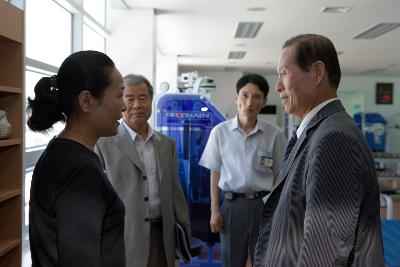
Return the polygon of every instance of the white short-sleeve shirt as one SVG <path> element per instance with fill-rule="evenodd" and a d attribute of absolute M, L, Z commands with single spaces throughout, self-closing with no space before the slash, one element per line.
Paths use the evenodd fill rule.
<path fill-rule="evenodd" d="M 235 118 L 221 123 L 212 129 L 210 136 L 199 163 L 202 166 L 211 170 L 220 172 L 219 188 L 224 191 L 247 192 L 267 190 L 271 190 L 273 185 L 273 176 L 278 177 L 281 163 L 286 146 L 287 141 L 284 135 L 278 127 L 270 123 L 258 119 L 255 127 L 248 135 L 238 127 L 237 115 Z"/>

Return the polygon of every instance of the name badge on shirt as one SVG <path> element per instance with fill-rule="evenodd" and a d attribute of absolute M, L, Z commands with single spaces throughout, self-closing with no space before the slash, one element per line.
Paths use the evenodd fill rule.
<path fill-rule="evenodd" d="M 267 156 L 260 156 L 260 166 L 268 167 L 272 168 L 273 164 L 273 159 L 271 153 L 268 153 Z"/>

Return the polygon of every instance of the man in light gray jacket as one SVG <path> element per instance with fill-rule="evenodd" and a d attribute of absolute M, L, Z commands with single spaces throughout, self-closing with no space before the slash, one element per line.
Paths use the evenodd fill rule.
<path fill-rule="evenodd" d="M 144 76 L 131 74 L 124 77 L 124 86 L 123 99 L 127 108 L 123 115 L 123 121 L 119 126 L 117 136 L 102 138 L 98 141 L 95 149 L 101 160 L 110 181 L 125 204 L 125 231 L 126 267 L 133 267 L 140 266 L 157 267 L 164 266 L 173 267 L 175 258 L 175 220 L 179 221 L 190 235 L 190 229 L 187 203 L 179 183 L 178 170 L 175 141 L 151 129 L 147 121 L 151 115 L 152 109 L 153 88 Z"/>

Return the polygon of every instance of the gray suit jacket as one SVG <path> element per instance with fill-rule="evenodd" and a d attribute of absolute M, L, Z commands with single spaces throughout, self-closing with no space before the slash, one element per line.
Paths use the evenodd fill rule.
<path fill-rule="evenodd" d="M 335 266 L 384 266 L 383 247 L 380 225 L 379 208 L 379 195 L 374 162 L 366 140 L 345 111 L 340 101 L 336 100 L 323 107 L 310 122 L 294 147 L 263 209 L 261 226 L 255 256 L 255 266 L 271 266 L 275 267 L 306 266 L 314 267 Z"/>
<path fill-rule="evenodd" d="M 131 137 L 123 124 L 119 124 L 118 134 L 112 137 L 100 138 L 95 148 L 96 153 L 98 154 L 109 179 L 125 205 L 125 233 L 126 267 L 146 267 L 149 253 L 150 223 L 145 221 L 145 218 L 149 218 L 149 202 L 144 199 L 149 196 L 149 189 L 148 180 L 146 179 L 144 165 L 141 161 Z M 168 267 L 173 267 L 175 258 L 175 241 L 174 222 L 175 224 L 174 211 L 177 218 L 186 228 L 190 234 L 188 208 L 185 198 L 179 183 L 178 170 L 175 142 L 171 139 L 155 131 L 154 132 L 154 141 L 157 160 L 157 164 L 160 180 L 160 192 L 161 210 L 163 221 L 163 234 L 166 257 L 168 263 Z"/>

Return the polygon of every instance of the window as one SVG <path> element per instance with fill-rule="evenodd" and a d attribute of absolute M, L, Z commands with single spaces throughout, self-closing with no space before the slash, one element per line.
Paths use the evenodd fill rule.
<path fill-rule="evenodd" d="M 24 211 L 23 230 L 23 234 L 24 240 L 23 245 L 23 249 L 22 266 L 25 267 L 30 267 L 31 265 L 31 256 L 28 242 L 29 240 L 29 207 L 30 191 L 31 179 L 32 181 L 33 168 L 30 168 L 26 170 L 25 174 L 25 178 L 24 185 L 25 183 L 24 198 Z"/>
<path fill-rule="evenodd" d="M 105 50 L 105 39 L 98 33 L 86 24 L 84 24 L 83 27 L 83 50 L 94 50 L 102 52 L 106 51 Z"/>
<path fill-rule="evenodd" d="M 26 56 L 33 59 L 55 66 L 59 66 L 62 62 L 72 51 L 72 37 L 71 32 L 72 18 L 72 14 L 52 0 L 39 0 L 41 1 L 26 0 Z"/>
<path fill-rule="evenodd" d="M 84 10 L 98 22 L 102 25 L 104 26 L 105 24 L 105 19 L 106 1 L 104 0 L 83 0 L 83 6 Z"/>
<path fill-rule="evenodd" d="M 54 75 L 65 58 L 73 52 L 81 50 L 95 50 L 104 52 L 106 37 L 108 31 L 105 27 L 106 19 L 106 0 L 82 0 L 78 1 L 40 0 L 21 0 L 25 3 L 26 25 L 26 50 L 25 83 L 26 97 L 34 98 L 34 86 L 42 77 Z M 25 144 L 24 163 L 25 167 L 24 196 L 23 249 L 22 266 L 26 267 L 30 267 L 31 263 L 29 243 L 29 211 L 30 187 L 34 167 L 37 161 L 50 139 L 56 135 L 64 128 L 64 124 L 60 122 L 54 125 L 52 129 L 46 134 L 36 133 L 32 131 L 25 125 Z"/>

